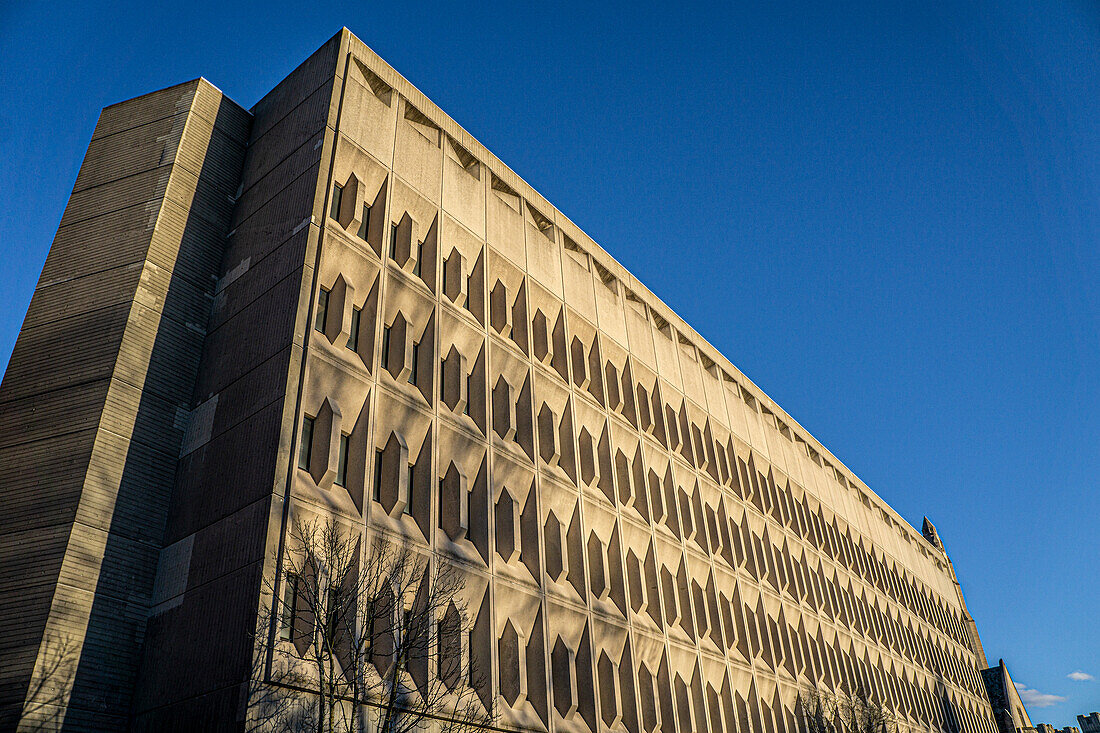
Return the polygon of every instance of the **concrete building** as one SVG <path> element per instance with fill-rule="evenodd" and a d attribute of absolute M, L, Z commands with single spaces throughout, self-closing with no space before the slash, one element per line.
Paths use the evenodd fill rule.
<path fill-rule="evenodd" d="M 1002 658 L 997 666 L 982 670 L 981 674 L 997 725 L 999 733 L 1030 733 L 1035 730 L 1016 687 Z"/>
<path fill-rule="evenodd" d="M 501 728 L 540 731 L 793 731 L 798 689 L 865 690 L 895 710 L 906 730 L 997 731 L 980 673 L 988 665 L 949 559 L 931 523 L 916 531 L 784 411 L 584 233 L 345 29 L 247 111 L 200 79 L 104 109 L 32 300 L 0 391 L 0 729 L 46 721 L 73 730 L 237 730 L 255 659 L 292 649 L 249 644 L 265 582 L 280 577 L 274 550 L 295 515 L 333 515 L 366 534 L 394 532 L 462 565 L 476 628 L 468 649 L 492 669 L 478 695 L 497 706 Z"/>
<path fill-rule="evenodd" d="M 1093 712 L 1086 716 L 1082 714 L 1076 717 L 1080 725 L 1081 733 L 1100 733 L 1100 713 Z"/>
<path fill-rule="evenodd" d="M 1078 727 L 1068 726 L 1058 729 L 1049 724 L 1043 723 L 1039 723 L 1034 729 L 1039 733 L 1081 733 Z"/>

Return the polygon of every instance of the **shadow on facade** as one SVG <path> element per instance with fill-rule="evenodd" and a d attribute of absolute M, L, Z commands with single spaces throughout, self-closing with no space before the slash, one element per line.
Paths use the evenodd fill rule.
<path fill-rule="evenodd" d="M 191 406 L 216 277 L 219 273 L 231 208 L 231 199 L 237 187 L 243 158 L 243 145 L 218 131 L 231 128 L 241 113 L 230 109 L 231 102 L 222 99 L 186 222 L 156 334 L 137 412 L 121 477 L 80 659 L 74 674 L 70 703 L 62 726 L 63 730 L 126 729 L 149 616 L 159 555 L 162 548 L 186 419 L 179 418 Z M 212 710 L 211 715 L 226 719 L 223 712 Z"/>

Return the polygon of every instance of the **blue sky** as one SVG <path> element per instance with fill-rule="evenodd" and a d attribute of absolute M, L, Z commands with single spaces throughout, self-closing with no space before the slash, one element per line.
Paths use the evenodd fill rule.
<path fill-rule="evenodd" d="M 721 4 L 329 3 L 147 3 L 33 3 L 0 1 L 0 230 L 0 369 L 7 360 L 101 106 L 202 75 L 247 107 L 345 24 L 578 224 L 704 335 L 916 527 L 926 513 L 936 524 L 958 571 L 992 663 L 1004 656 L 1016 680 L 1033 691 L 1032 719 L 1066 726 L 1078 712 L 1100 709 L 1100 681 L 1069 679 L 1077 670 L 1100 678 L 1100 285 L 1100 5 L 1081 2 L 869 2 Z"/>

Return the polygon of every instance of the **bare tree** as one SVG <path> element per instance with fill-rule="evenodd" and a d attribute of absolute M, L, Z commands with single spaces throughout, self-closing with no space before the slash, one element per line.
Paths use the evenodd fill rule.
<path fill-rule="evenodd" d="M 890 710 L 879 701 L 872 699 L 863 688 L 850 695 L 835 695 L 813 688 L 798 694 L 797 709 L 802 729 L 806 733 L 895 733 L 898 728 L 896 718 Z"/>
<path fill-rule="evenodd" d="M 837 727 L 838 715 L 838 702 L 836 697 L 823 692 L 816 687 L 799 693 L 796 704 L 796 710 L 802 730 L 806 733 L 838 733 L 841 729 Z"/>
<path fill-rule="evenodd" d="M 471 666 L 467 641 L 469 618 L 463 595 L 465 580 L 461 571 L 441 557 L 431 555 L 401 539 L 374 538 L 364 550 L 361 532 L 332 519 L 294 523 L 283 553 L 281 574 L 264 595 L 272 600 L 266 612 L 273 644 L 266 671 L 256 677 L 249 701 L 249 716 L 253 729 L 279 731 L 413 733 L 433 721 L 436 728 L 451 733 L 492 723 L 491 704 L 486 706 L 476 692 L 483 682 L 482 671 Z"/>

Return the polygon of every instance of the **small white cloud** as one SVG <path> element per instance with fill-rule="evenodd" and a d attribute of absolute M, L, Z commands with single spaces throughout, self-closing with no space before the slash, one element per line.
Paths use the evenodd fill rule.
<path fill-rule="evenodd" d="M 1076 681 L 1094 681 L 1096 677 L 1081 670 L 1077 670 L 1067 675 L 1067 678 Z"/>
<path fill-rule="evenodd" d="M 1029 688 L 1025 685 L 1016 682 L 1014 684 L 1024 704 L 1031 707 L 1042 708 L 1049 707 L 1067 701 L 1066 697 L 1040 692 L 1034 689 Z"/>

